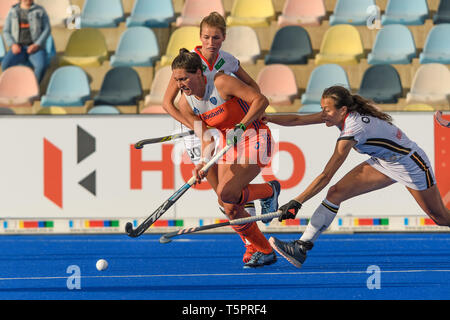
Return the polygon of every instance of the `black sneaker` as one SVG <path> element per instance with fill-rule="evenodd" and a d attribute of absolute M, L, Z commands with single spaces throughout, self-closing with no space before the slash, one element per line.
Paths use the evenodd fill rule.
<path fill-rule="evenodd" d="M 269 238 L 269 242 L 274 249 L 281 255 L 297 268 L 301 268 L 302 265 L 306 259 L 307 253 L 306 255 L 307 250 L 311 250 L 313 246 L 313 243 L 309 241 L 305 242 L 306 241 L 297 240 L 290 242 L 284 242 L 273 237 Z"/>
<path fill-rule="evenodd" d="M 274 251 L 268 254 L 264 254 L 264 253 L 258 251 L 253 254 L 248 262 L 244 264 L 244 268 L 252 268 L 261 267 L 265 265 L 269 265 L 275 263 L 277 260 L 276 255 Z"/>

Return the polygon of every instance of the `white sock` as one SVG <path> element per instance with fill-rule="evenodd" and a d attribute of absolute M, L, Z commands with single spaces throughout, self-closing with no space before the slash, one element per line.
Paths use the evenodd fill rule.
<path fill-rule="evenodd" d="M 319 206 L 313 214 L 305 230 L 300 239 L 300 240 L 313 242 L 317 239 L 320 234 L 328 228 L 334 219 L 338 211 L 339 206 L 333 204 L 325 199 Z"/>
<path fill-rule="evenodd" d="M 250 216 L 254 216 L 256 215 L 256 211 L 254 202 L 253 201 L 246 203 L 244 206 L 244 208 Z M 221 206 L 219 204 L 219 208 L 222 213 L 225 214 L 225 209 Z"/>

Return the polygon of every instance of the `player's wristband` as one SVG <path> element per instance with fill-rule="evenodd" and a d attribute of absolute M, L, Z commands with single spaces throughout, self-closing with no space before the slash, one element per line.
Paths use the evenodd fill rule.
<path fill-rule="evenodd" d="M 235 124 L 235 128 L 238 128 L 242 130 L 243 131 L 247 130 L 246 129 L 246 128 L 245 124 L 241 123 L 240 123 L 236 125 Z"/>

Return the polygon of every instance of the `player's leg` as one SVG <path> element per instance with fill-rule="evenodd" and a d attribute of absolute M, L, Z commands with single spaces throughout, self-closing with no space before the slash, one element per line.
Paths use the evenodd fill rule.
<path fill-rule="evenodd" d="M 436 224 L 442 226 L 450 226 L 450 212 L 445 206 L 441 197 L 440 193 L 436 184 L 427 189 L 423 190 L 415 190 L 407 186 L 407 188 L 419 205 L 427 215 L 431 217 Z"/>
<path fill-rule="evenodd" d="M 301 267 L 306 258 L 306 252 L 312 248 L 316 239 L 320 236 L 320 234 L 328 228 L 334 219 L 339 209 L 340 204 L 346 200 L 365 193 L 386 187 L 396 182 L 371 166 L 367 161 L 359 165 L 346 174 L 342 179 L 329 189 L 326 197 L 313 214 L 305 230 L 300 239 L 290 242 L 283 242 L 273 237 L 269 240 L 273 248 L 277 251 L 290 262 L 297 267 Z"/>
<path fill-rule="evenodd" d="M 244 209 L 245 202 L 241 204 L 241 200 L 242 189 L 259 174 L 261 169 L 255 164 L 228 164 L 219 164 L 219 179 L 218 194 L 224 203 L 225 212 L 230 219 L 248 217 L 249 215 Z M 258 267 L 276 262 L 276 257 L 270 245 L 265 237 L 259 229 L 258 225 L 254 222 L 246 224 L 231 227 L 242 237 L 249 241 L 256 251 L 245 265 L 245 267 Z"/>

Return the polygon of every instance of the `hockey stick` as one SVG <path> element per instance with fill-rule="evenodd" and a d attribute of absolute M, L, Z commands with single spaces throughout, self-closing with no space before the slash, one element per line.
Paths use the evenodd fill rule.
<path fill-rule="evenodd" d="M 434 116 L 436 120 L 440 125 L 445 127 L 450 128 L 450 121 L 447 120 L 442 117 L 442 112 L 440 111 L 436 111 L 434 115 Z"/>
<path fill-rule="evenodd" d="M 170 141 L 194 134 L 194 130 L 190 130 L 190 131 L 178 133 L 173 135 L 166 136 L 141 140 L 136 143 L 135 143 L 134 147 L 137 149 L 142 149 L 144 145 L 157 143 Z"/>
<path fill-rule="evenodd" d="M 196 181 L 196 177 L 194 174 L 191 179 L 180 188 L 168 199 L 154 212 L 147 218 L 134 230 L 131 222 L 128 222 L 125 227 L 126 234 L 131 237 L 138 237 L 143 233 L 158 219 L 188 190 Z M 205 172 L 221 158 L 233 145 L 229 144 L 216 154 L 202 169 Z"/>
<path fill-rule="evenodd" d="M 225 222 L 196 227 L 182 229 L 162 235 L 159 240 L 160 243 L 167 243 L 171 242 L 173 238 L 180 235 L 193 233 L 206 230 L 213 229 L 226 226 L 235 225 L 239 225 L 257 221 L 261 220 L 272 219 L 277 217 L 281 215 L 281 211 L 270 213 L 267 214 L 236 219 Z"/>

